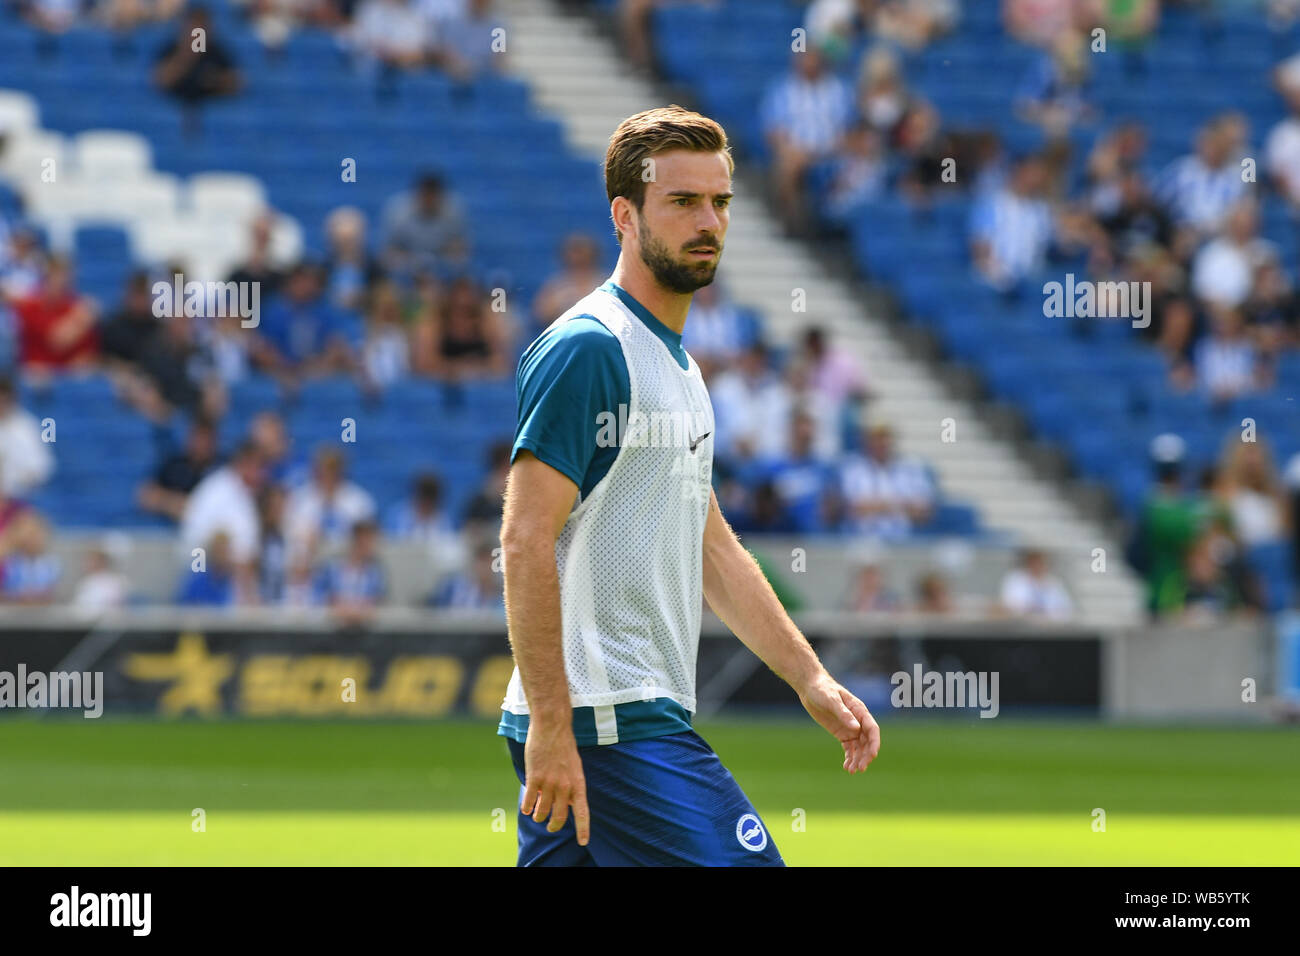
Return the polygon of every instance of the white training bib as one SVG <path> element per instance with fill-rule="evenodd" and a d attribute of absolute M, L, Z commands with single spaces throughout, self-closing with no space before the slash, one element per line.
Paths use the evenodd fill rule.
<path fill-rule="evenodd" d="M 710 500 L 714 422 L 711 403 L 697 363 L 688 356 L 688 368 L 682 370 L 667 345 L 612 293 L 597 289 L 555 321 L 561 323 L 578 316 L 593 316 L 618 338 L 628 368 L 631 402 L 604 421 L 598 442 L 617 442 L 620 449 L 608 472 L 570 514 L 555 547 L 559 578 L 565 663 L 573 707 L 604 707 L 632 701 L 668 698 L 695 712 L 695 675 L 702 606 L 702 541 Z M 529 713 L 517 667 L 502 707 L 513 714 Z"/>

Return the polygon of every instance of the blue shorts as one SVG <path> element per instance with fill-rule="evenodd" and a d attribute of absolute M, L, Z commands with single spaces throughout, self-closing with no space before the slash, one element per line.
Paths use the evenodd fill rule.
<path fill-rule="evenodd" d="M 587 847 L 578 845 L 572 809 L 563 828 L 553 834 L 524 814 L 518 813 L 519 866 L 785 866 L 765 825 L 720 759 L 697 733 L 691 731 L 601 746 L 580 747 L 590 814 L 590 838 Z M 507 739 L 523 799 L 525 774 L 524 745 Z"/>

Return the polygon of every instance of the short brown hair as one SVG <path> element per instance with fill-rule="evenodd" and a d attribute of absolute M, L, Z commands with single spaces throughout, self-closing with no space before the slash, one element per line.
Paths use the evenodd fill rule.
<path fill-rule="evenodd" d="M 605 183 L 609 202 L 620 196 L 630 200 L 639 211 L 643 206 L 647 182 L 643 177 L 645 159 L 661 152 L 678 149 L 700 152 L 721 152 L 726 155 L 730 171 L 734 173 L 734 163 L 725 131 L 716 121 L 675 104 L 641 112 L 625 119 L 611 136 L 605 159 Z M 621 237 L 616 228 L 616 233 L 621 243 Z"/>

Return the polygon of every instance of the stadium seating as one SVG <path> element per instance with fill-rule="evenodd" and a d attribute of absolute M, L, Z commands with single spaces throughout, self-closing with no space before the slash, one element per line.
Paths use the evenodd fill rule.
<path fill-rule="evenodd" d="M 1145 451 L 1151 437 L 1174 430 L 1187 440 L 1191 475 L 1218 457 L 1223 440 L 1252 418 L 1281 463 L 1300 450 L 1300 417 L 1291 396 L 1300 391 L 1300 361 L 1293 355 L 1281 361 L 1275 390 L 1215 407 L 1200 396 L 1172 393 L 1165 361 L 1126 323 L 1045 318 L 1041 295 L 1007 299 L 975 279 L 966 242 L 972 202 L 966 190 L 955 186 L 928 208 L 915 207 L 893 193 L 855 209 L 849 228 L 853 257 L 863 274 L 891 288 L 912 321 L 930 328 L 951 356 L 977 369 L 994 397 L 1021 408 L 1039 437 L 1061 446 L 1081 475 L 1107 486 L 1125 517 L 1134 518 L 1151 484 Z M 1254 13 L 1210 14 L 1165 4 L 1158 33 L 1145 50 L 1145 69 L 1127 69 L 1121 55 L 1094 57 L 1090 93 L 1105 121 L 1073 131 L 1073 181 L 1082 182 L 1084 161 L 1097 136 L 1117 120 L 1137 119 L 1148 133 L 1150 174 L 1189 151 L 1197 130 L 1213 112 L 1231 109 L 1244 114 L 1256 145 L 1284 114 L 1269 77 L 1275 62 L 1300 47 L 1300 27 L 1276 33 Z M 765 88 L 789 66 L 791 30 L 802 25 L 804 8 L 787 0 L 759 4 L 728 0 L 715 4 L 664 5 L 655 13 L 658 63 L 671 80 L 688 85 L 704 108 L 723 121 L 751 160 L 768 158 L 758 119 Z M 1007 36 L 1000 23 L 998 2 L 962 4 L 962 22 L 957 32 L 901 59 L 907 87 L 936 105 L 947 128 L 991 128 L 1012 154 L 1042 145 L 1041 131 L 1018 120 L 1010 104 L 1036 52 Z M 1261 233 L 1278 246 L 1284 264 L 1297 262 L 1297 232 L 1281 202 L 1262 204 Z M 1290 600 L 1286 556 L 1269 553 L 1254 565 L 1271 585 L 1269 605 L 1283 606 Z M 1025 284 L 1033 290 L 1071 268 L 1059 262 L 1053 273 Z M 714 51 L 726 46 L 729 68 L 720 68 Z"/>

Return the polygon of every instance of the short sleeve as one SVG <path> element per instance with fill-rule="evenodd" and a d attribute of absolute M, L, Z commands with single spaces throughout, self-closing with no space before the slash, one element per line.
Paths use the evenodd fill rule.
<path fill-rule="evenodd" d="M 618 451 L 617 446 L 598 442 L 598 436 L 610 413 L 616 422 L 620 406 L 630 405 L 630 379 L 620 343 L 608 329 L 592 317 L 580 316 L 552 326 L 529 346 L 521 358 L 516 379 L 518 419 L 511 457 L 512 463 L 523 448 L 574 481 L 584 497 L 606 473 Z"/>

